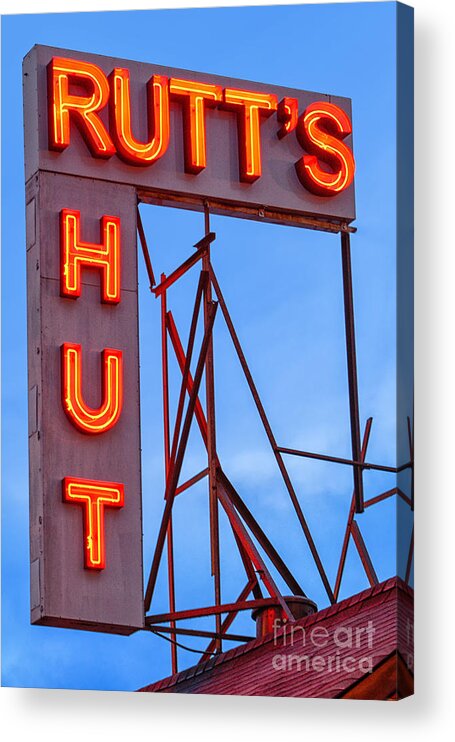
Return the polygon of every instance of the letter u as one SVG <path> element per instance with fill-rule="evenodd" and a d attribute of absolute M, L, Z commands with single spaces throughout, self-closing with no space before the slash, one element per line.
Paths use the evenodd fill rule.
<path fill-rule="evenodd" d="M 82 353 L 81 344 L 65 343 L 62 346 L 62 398 L 63 406 L 68 417 L 74 426 L 84 433 L 93 434 L 104 433 L 116 424 L 121 413 L 123 401 L 123 366 L 122 351 L 110 348 L 104 348 L 102 355 L 102 402 L 98 408 L 91 408 L 84 401 L 82 393 Z"/>

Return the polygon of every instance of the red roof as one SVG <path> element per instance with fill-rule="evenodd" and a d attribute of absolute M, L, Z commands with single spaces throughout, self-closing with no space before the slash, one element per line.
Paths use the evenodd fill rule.
<path fill-rule="evenodd" d="M 393 578 L 294 623 L 291 636 L 289 623 L 285 628 L 216 656 L 205 662 L 142 688 L 141 692 L 191 693 L 233 695 L 335 698 L 343 696 L 377 698 L 398 698 L 412 693 L 413 622 L 413 592 L 400 578 Z"/>

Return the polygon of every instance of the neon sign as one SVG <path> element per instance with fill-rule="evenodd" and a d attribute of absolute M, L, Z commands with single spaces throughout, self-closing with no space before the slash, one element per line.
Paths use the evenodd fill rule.
<path fill-rule="evenodd" d="M 169 100 L 168 81 L 166 77 L 154 74 L 147 85 L 148 132 L 150 137 L 146 143 L 139 142 L 132 133 L 130 83 L 129 70 L 116 67 L 110 77 L 111 94 L 110 99 L 110 116 L 112 132 L 119 156 L 134 165 L 148 165 L 158 160 L 168 149 L 170 131 L 169 114 Z"/>
<path fill-rule="evenodd" d="M 206 154 L 206 140 L 205 107 L 215 107 L 222 98 L 222 90 L 219 86 L 199 83 L 172 78 L 169 83 L 171 96 L 177 99 L 183 98 L 183 116 L 185 151 L 185 171 L 196 174 L 205 168 L 207 163 Z"/>
<path fill-rule="evenodd" d="M 310 191 L 322 196 L 336 195 L 350 186 L 354 176 L 355 164 L 351 150 L 341 141 L 352 131 L 350 119 L 338 106 L 325 102 L 319 102 L 310 105 L 300 117 L 296 129 L 297 137 L 303 148 L 312 154 L 303 156 L 296 164 L 296 168 L 299 179 Z M 322 168 L 318 162 L 318 158 L 331 167 L 332 173 Z"/>
<path fill-rule="evenodd" d="M 139 141 L 133 133 L 130 73 L 127 68 L 115 67 L 108 77 L 97 64 L 54 56 L 48 66 L 48 97 L 49 149 L 63 152 L 71 143 L 71 120 L 77 125 L 93 156 L 97 158 L 110 158 L 115 154 L 130 165 L 150 166 L 165 156 L 170 143 L 170 100 L 180 104 L 182 109 L 184 145 L 184 172 L 198 176 L 207 166 L 207 131 L 206 112 L 208 108 L 232 111 L 237 115 L 239 182 L 252 184 L 262 177 L 261 124 L 275 113 L 277 121 L 276 137 L 285 144 L 292 131 L 305 153 L 295 164 L 297 182 L 313 194 L 323 197 L 335 197 L 350 187 L 354 176 L 355 163 L 352 151 L 343 140 L 353 131 L 347 112 L 337 105 L 324 101 L 311 102 L 299 116 L 297 98 L 286 96 L 279 101 L 275 94 L 241 89 L 162 75 L 152 75 L 147 84 L 147 107 L 148 141 Z M 109 109 L 109 132 L 99 114 L 107 105 Z"/>
<path fill-rule="evenodd" d="M 49 121 L 49 145 L 51 149 L 62 151 L 70 145 L 70 117 L 78 125 L 93 156 L 108 158 L 115 154 L 115 147 L 97 112 L 107 104 L 109 97 L 109 85 L 105 75 L 96 64 L 61 57 L 52 59 L 48 67 Z M 70 93 L 70 86 L 75 83 L 82 87 L 85 93 Z"/>
<path fill-rule="evenodd" d="M 106 565 L 106 556 L 104 528 L 104 512 L 106 507 L 122 508 L 124 504 L 124 489 L 123 484 L 118 483 L 68 477 L 63 480 L 63 502 L 83 505 L 84 557 L 84 566 L 88 569 L 103 570 Z"/>
<path fill-rule="evenodd" d="M 81 266 L 100 269 L 102 273 L 101 293 L 103 303 L 119 303 L 120 299 L 120 220 L 116 217 L 103 215 L 100 226 L 101 236 L 101 244 L 82 242 L 80 238 L 80 211 L 63 208 L 60 215 L 61 237 L 61 296 L 76 298 L 81 295 Z"/>
<path fill-rule="evenodd" d="M 104 215 L 100 221 L 101 243 L 97 244 L 80 241 L 80 211 L 65 208 L 60 211 L 60 234 L 61 296 L 74 299 L 81 295 L 81 267 L 97 268 L 101 274 L 101 302 L 117 305 L 120 301 L 120 218 Z M 82 390 L 82 347 L 79 343 L 65 342 L 61 349 L 62 404 L 69 421 L 82 433 L 96 435 L 105 433 L 115 426 L 121 414 L 123 402 L 123 355 L 121 350 L 106 347 L 102 352 L 102 400 L 99 408 L 92 408 L 85 402 Z M 81 502 L 86 504 L 84 514 L 85 566 L 102 570 L 105 566 L 105 553 L 103 515 L 105 505 L 123 506 L 124 497 L 123 485 L 65 477 L 64 482 L 64 501 L 69 502 Z"/>
<path fill-rule="evenodd" d="M 64 343 L 62 347 L 62 398 L 64 409 L 71 422 L 82 432 L 92 434 L 100 434 L 106 432 L 115 425 L 121 414 L 123 399 L 123 359 L 121 350 L 105 348 L 102 354 L 102 376 L 103 400 L 99 408 L 93 409 L 84 402 L 82 391 L 82 350 L 81 345 L 72 343 Z"/>

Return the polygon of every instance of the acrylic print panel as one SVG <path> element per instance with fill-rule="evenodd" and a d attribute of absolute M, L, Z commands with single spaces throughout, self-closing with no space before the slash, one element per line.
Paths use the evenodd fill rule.
<path fill-rule="evenodd" d="M 29 297 L 28 364 L 43 371 L 30 385 L 27 379 L 26 277 L 21 249 L 4 250 L 4 306 L 16 306 L 4 331 L 4 474 L 3 685 L 14 686 L 163 692 L 397 700 L 413 693 L 412 146 L 412 10 L 395 3 L 343 4 L 9 16 L 3 20 L 3 86 L 10 106 L 3 119 L 5 245 L 29 247 L 28 280 L 37 271 L 53 299 L 52 317 Z M 187 174 L 182 156 L 178 185 L 154 186 L 153 171 L 122 163 L 112 204 L 104 203 L 112 161 L 96 162 L 78 132 L 86 125 L 75 109 L 97 107 L 96 94 L 106 97 L 99 117 L 110 137 L 116 122 L 107 67 L 105 92 L 83 79 L 63 76 L 44 94 L 68 109 L 70 138 L 66 151 L 26 164 L 27 190 L 23 178 L 23 135 L 52 124 L 53 108 L 22 110 L 22 60 L 35 45 L 82 55 L 153 65 L 187 71 L 184 80 L 230 79 L 211 106 L 194 97 L 184 104 L 170 95 L 171 127 L 166 157 L 191 149 L 196 122 L 203 123 L 209 141 L 213 121 L 236 121 L 207 153 L 229 152 L 229 169 L 211 160 L 214 189 L 203 191 L 204 170 Z M 311 194 L 315 207 L 304 212 L 263 201 L 260 179 L 242 183 L 245 204 L 237 194 L 227 205 L 216 189 L 216 178 L 237 180 L 249 133 L 265 164 L 287 150 L 322 179 L 336 181 L 350 155 L 355 163 L 355 220 L 340 218 L 335 194 Z M 135 329 L 136 282 L 124 286 L 126 315 L 99 290 L 108 281 L 107 228 L 128 223 L 125 266 L 135 265 L 134 228 L 137 233 L 140 389 L 135 374 Z M 349 132 L 327 112 L 314 123 L 306 101 L 277 100 L 263 117 L 253 104 L 226 113 L 226 87 L 248 92 L 247 80 L 254 90 L 318 91 L 325 104 L 348 100 Z M 122 352 L 126 397 L 110 428 L 91 435 L 86 429 L 109 416 L 109 399 L 115 399 L 108 350 Z M 127 139 L 145 142 L 157 133 L 146 125 L 157 99 L 130 77 L 142 121 L 132 121 Z M 82 368 L 66 368 L 75 385 L 65 384 L 62 343 L 82 344 Z M 61 203 L 66 191 L 57 189 L 53 203 L 47 202 L 41 183 L 68 177 L 75 202 Z M 304 188 L 292 161 L 278 186 L 295 197 Z M 77 150 L 77 172 L 55 176 L 50 162 Z M 64 290 L 70 264 L 82 273 L 82 296 L 68 297 Z M 69 624 L 57 610 L 46 613 L 46 596 L 81 622 Z M 81 233 L 66 231 L 61 226 L 79 210 Z M 44 454 L 42 464 L 27 453 L 35 435 Z M 77 479 L 79 501 L 69 502 L 68 476 Z M 30 624 L 30 609 L 47 615 L 46 625 Z M 53 484 L 36 493 L 43 465 Z M 43 423 L 42 404 L 46 400 L 56 412 Z M 29 568 L 29 495 L 33 562 Z M 87 316 L 85 288 L 95 308 Z M 314 29 L 302 45 L 300 28 Z M 55 456 L 70 439 L 74 450 Z M 140 393 L 140 463 L 139 418 L 133 413 Z M 29 257 L 36 244 L 41 249 L 34 263 Z M 120 200 L 120 187 L 133 197 Z M 205 44 L 193 44 L 203 30 Z M 277 136 L 268 150 L 267 136 Z"/>

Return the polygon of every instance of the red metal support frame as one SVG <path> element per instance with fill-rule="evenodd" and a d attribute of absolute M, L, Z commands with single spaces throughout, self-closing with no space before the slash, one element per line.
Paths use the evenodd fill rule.
<path fill-rule="evenodd" d="M 303 589 L 272 544 L 223 469 L 217 451 L 215 400 L 215 381 L 213 332 L 216 310 L 220 307 L 244 375 L 288 493 L 330 602 L 334 603 L 338 600 L 351 536 L 357 550 L 370 585 L 377 584 L 378 579 L 355 515 L 392 496 L 397 496 L 413 508 L 413 435 L 408 417 L 410 461 L 395 467 L 366 462 L 366 455 L 373 418 L 367 420 L 361 446 L 360 433 L 353 297 L 349 230 L 341 230 L 341 249 L 352 459 L 344 458 L 278 446 L 211 263 L 211 246 L 216 236 L 210 229 L 209 203 L 204 203 L 205 235 L 194 245 L 196 251 L 167 276 L 162 274 L 157 287 L 140 214 L 138 210 L 138 231 L 152 293 L 161 299 L 161 324 L 165 479 L 165 504 L 145 594 L 145 610 L 149 613 L 165 543 L 167 547 L 167 566 L 169 609 L 167 613 L 146 616 L 146 630 L 170 635 L 172 672 L 178 672 L 176 636 L 181 634 L 211 639 L 199 662 L 222 650 L 222 640 L 247 641 L 252 637 L 228 632 L 240 611 L 269 606 L 279 606 L 289 622 L 295 619 L 267 565 L 271 564 L 293 595 L 305 596 Z M 282 455 L 292 455 L 352 466 L 354 485 L 334 589 L 330 584 Z M 176 608 L 172 514 L 176 496 L 186 492 L 204 477 L 208 477 L 208 491 L 211 571 L 214 589 L 214 606 L 181 610 Z M 219 525 L 219 504 L 226 514 L 248 579 L 234 603 L 222 603 Z M 172 313 L 167 306 L 167 291 L 194 266 L 201 263 L 186 351 L 183 347 Z M 364 500 L 363 471 L 374 470 L 396 474 L 411 467 L 411 499 L 397 486 Z M 196 419 L 207 454 L 207 466 L 179 485 L 179 481 L 193 417 Z M 181 381 L 172 434 L 170 422 L 168 335 L 181 373 Z M 216 630 L 184 629 L 177 625 L 182 620 L 201 618 L 212 615 Z M 200 314 L 203 318 L 203 336 L 193 376 L 190 370 Z M 410 579 L 413 555 L 413 532 L 406 567 L 406 582 Z M 203 376 L 205 385 L 205 411 L 200 390 Z M 261 580 L 269 597 L 262 596 Z M 262 552 L 266 555 L 268 562 L 263 561 Z"/>
<path fill-rule="evenodd" d="M 166 504 L 157 541 L 145 596 L 145 610 L 149 611 L 157 576 L 170 515 L 172 511 L 172 507 L 179 478 L 195 405 L 198 394 L 204 368 L 208 344 L 216 314 L 217 304 L 213 303 L 210 308 L 208 325 L 205 330 L 194 379 L 194 385 L 190 397 L 175 460 L 172 462 L 172 467 L 166 488 Z"/>

